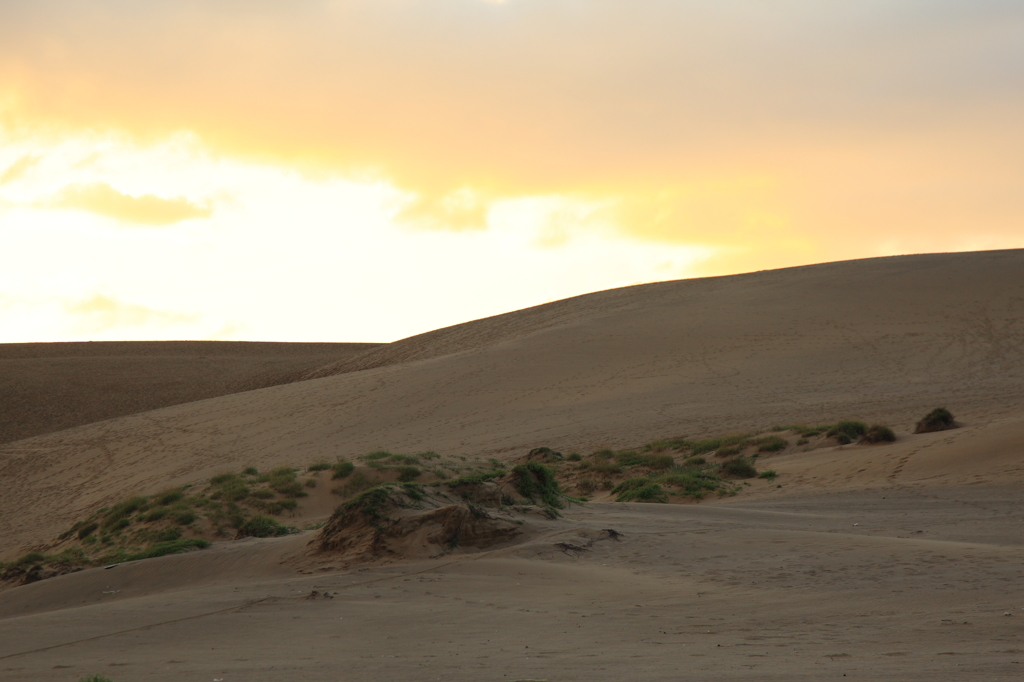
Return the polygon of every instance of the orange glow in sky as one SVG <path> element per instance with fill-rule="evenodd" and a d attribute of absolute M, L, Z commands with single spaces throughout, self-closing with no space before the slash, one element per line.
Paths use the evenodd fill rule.
<path fill-rule="evenodd" d="M 593 290 L 642 282 L 901 253 L 1024 247 L 1024 8 L 994 0 L 965 3 L 880 2 L 608 0 L 297 0 L 174 2 L 37 0 L 0 7 L 0 342 L 86 339 L 207 338 L 267 340 L 382 341 Z"/>

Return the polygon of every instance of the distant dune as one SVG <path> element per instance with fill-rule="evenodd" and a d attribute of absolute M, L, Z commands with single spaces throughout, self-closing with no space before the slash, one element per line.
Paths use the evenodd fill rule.
<path fill-rule="evenodd" d="M 227 394 L 291 382 L 324 363 L 364 353 L 380 344 L 340 343 L 276 343 L 171 341 L 163 342 L 113 342 L 0 344 L 0 444 L 108 419 Z"/>

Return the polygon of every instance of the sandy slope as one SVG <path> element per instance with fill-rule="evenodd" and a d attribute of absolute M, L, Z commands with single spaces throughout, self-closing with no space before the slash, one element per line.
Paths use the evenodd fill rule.
<path fill-rule="evenodd" d="M 290 382 L 327 361 L 368 352 L 379 344 L 267 343 L 185 341 L 164 342 L 123 342 L 0 344 L 0 444 L 102 420 L 237 392 Z"/>
<path fill-rule="evenodd" d="M 82 572 L 0 593 L 0 680 L 71 680 L 96 672 L 123 680 L 515 680 L 819 680 L 824 679 L 983 680 L 1024 678 L 1024 604 L 1019 595 L 1024 544 L 1024 251 L 879 259 L 613 290 L 444 330 L 376 349 L 369 369 L 182 405 L 9 444 L 0 448 L 0 476 L 9 482 L 0 501 L 0 543 L 8 554 L 61 530 L 80 513 L 137 491 L 147 491 L 247 464 L 295 463 L 384 447 L 510 457 L 542 442 L 562 448 L 636 444 L 655 437 L 850 417 L 888 421 L 901 431 L 897 444 L 819 449 L 773 457 L 760 464 L 781 473 L 775 482 L 758 480 L 734 499 L 696 505 L 593 504 L 568 511 L 564 519 L 535 521 L 526 541 L 436 560 L 328 570 L 303 558 L 311 535 L 230 543 L 192 554 Z M 943 403 L 966 424 L 956 431 L 909 435 L 913 419 Z M 575 542 L 607 527 L 624 534 L 580 552 L 562 552 L 556 542 Z M 307 599 L 313 588 L 334 598 Z"/>

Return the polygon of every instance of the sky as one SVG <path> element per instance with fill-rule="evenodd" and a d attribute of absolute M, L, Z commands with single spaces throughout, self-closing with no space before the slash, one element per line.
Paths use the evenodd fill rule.
<path fill-rule="evenodd" d="M 911 253 L 1024 247 L 1024 5 L 1014 0 L 629 0 L 0 0 L 0 342 L 192 339 L 275 341 L 389 341 L 444 326 L 597 290 L 646 282 L 729 274 L 828 261 Z"/>

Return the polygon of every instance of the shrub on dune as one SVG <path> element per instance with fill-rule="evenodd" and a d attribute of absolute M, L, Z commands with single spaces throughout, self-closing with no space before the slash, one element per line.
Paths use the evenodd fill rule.
<path fill-rule="evenodd" d="M 914 433 L 926 433 L 952 429 L 957 427 L 954 417 L 947 409 L 939 407 L 933 410 L 917 423 Z"/>
<path fill-rule="evenodd" d="M 270 517 L 258 515 L 250 518 L 243 523 L 238 529 L 238 537 L 270 537 L 288 534 L 289 529 Z"/>
<path fill-rule="evenodd" d="M 723 463 L 721 467 L 722 474 L 736 478 L 753 478 L 757 476 L 758 472 L 750 460 L 742 456 L 738 456 Z"/>
<path fill-rule="evenodd" d="M 867 425 L 859 421 L 840 421 L 829 429 L 826 435 L 837 439 L 840 444 L 845 444 L 849 443 L 865 434 L 867 430 Z"/>
<path fill-rule="evenodd" d="M 870 427 L 861 438 L 860 442 L 868 444 L 874 444 L 892 442 L 896 441 L 896 436 L 892 429 L 887 426 L 877 424 Z"/>
<path fill-rule="evenodd" d="M 634 502 L 667 503 L 668 499 L 667 495 L 660 485 L 645 478 L 634 478 L 624 481 L 613 489 L 612 493 L 618 495 L 616 502 Z"/>

